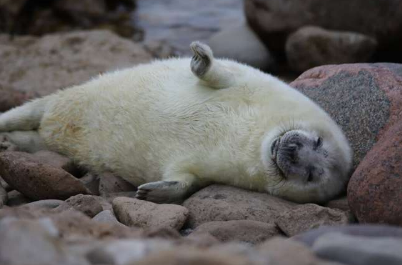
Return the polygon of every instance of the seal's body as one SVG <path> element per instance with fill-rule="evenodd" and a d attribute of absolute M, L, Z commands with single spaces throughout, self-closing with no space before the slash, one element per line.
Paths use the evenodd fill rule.
<path fill-rule="evenodd" d="M 346 182 L 351 163 L 351 151 L 342 131 L 324 111 L 309 99 L 283 82 L 254 68 L 231 61 L 214 59 L 208 46 L 198 43 L 192 43 L 194 55 L 191 61 L 187 58 L 165 60 L 105 74 L 88 82 L 33 101 L 0 116 L 0 131 L 28 131 L 37 130 L 49 149 L 62 153 L 97 172 L 111 171 L 139 187 L 136 197 L 157 202 L 175 201 L 210 183 L 222 183 L 259 191 L 263 191 L 295 201 L 301 202 L 325 200 L 340 192 Z"/>

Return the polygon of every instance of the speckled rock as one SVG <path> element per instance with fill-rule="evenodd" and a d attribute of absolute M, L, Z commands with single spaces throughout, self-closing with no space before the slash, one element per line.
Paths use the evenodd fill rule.
<path fill-rule="evenodd" d="M 69 197 L 80 193 L 85 194 L 90 193 L 81 182 L 65 171 L 46 164 L 38 163 L 36 159 L 30 154 L 19 152 L 4 152 L 0 154 L 0 174 L 7 183 L 27 197 L 34 200 L 51 199 L 65 199 Z"/>
<path fill-rule="evenodd" d="M 287 37 L 293 32 L 301 27 L 309 25 L 318 26 L 329 30 L 350 31 L 357 32 L 375 37 L 378 41 L 379 45 L 377 55 L 381 61 L 399 61 L 402 57 L 402 48 L 400 44 L 402 41 L 402 6 L 399 0 L 369 1 L 359 0 L 350 1 L 348 0 L 332 1 L 310 0 L 294 0 L 290 1 L 276 0 L 245 0 L 245 13 L 250 26 L 254 29 L 271 51 L 279 54 L 283 53 Z"/>
<path fill-rule="evenodd" d="M 197 235 L 197 234 L 208 233 L 210 234 L 222 242 L 233 241 L 239 241 L 254 244 L 260 243 L 274 236 L 282 234 L 280 232 L 274 223 L 267 223 L 249 220 L 235 220 L 231 221 L 216 221 L 204 223 L 197 227 L 192 234 Z"/>
<path fill-rule="evenodd" d="M 361 62 L 365 62 L 369 60 L 373 54 L 377 46 L 377 41 L 373 38 L 360 33 L 341 31 L 335 31 L 327 30 L 319 27 L 307 26 L 299 29 L 287 38 L 285 49 L 288 62 L 291 69 L 297 72 L 301 72 L 317 66 L 332 64 L 337 64 Z"/>
<path fill-rule="evenodd" d="M 148 62 L 152 59 L 151 54 L 146 51 L 141 44 L 122 38 L 107 30 L 96 30 L 92 31 L 80 31 L 47 35 L 42 37 L 15 37 L 10 41 L 8 35 L 0 35 L 0 70 L 0 80 L 19 91 L 29 93 L 36 93 L 42 96 L 70 86 L 80 84 L 104 72 Z"/>
<path fill-rule="evenodd" d="M 113 209 L 119 221 L 128 226 L 133 227 L 138 227 L 148 229 L 154 228 L 153 229 L 166 227 L 178 230 L 182 227 L 188 216 L 188 210 L 182 206 L 170 204 L 157 204 L 132 198 L 122 197 L 117 197 L 112 201 Z"/>
<path fill-rule="evenodd" d="M 396 64 L 348 64 L 344 65 L 331 65 L 314 68 L 304 73 L 289 85 L 294 87 L 315 101 L 332 116 L 335 120 L 342 128 L 350 142 L 354 152 L 354 168 L 358 165 L 363 158 L 376 142 L 385 132 L 389 128 L 402 117 L 402 69 L 402 65 Z"/>
<path fill-rule="evenodd" d="M 317 227 L 328 225 L 344 225 L 349 223 L 349 218 L 348 214 L 343 211 L 337 209 L 333 209 L 324 207 L 314 204 L 302 204 L 291 208 L 279 213 L 279 215 L 276 219 L 276 223 L 282 232 L 283 232 L 288 236 L 293 236 Z"/>
<path fill-rule="evenodd" d="M 219 185 L 211 185 L 199 191 L 186 200 L 183 204 L 189 211 L 189 216 L 187 224 L 189 228 L 194 228 L 204 223 L 214 221 L 245 220 L 251 220 L 270 223 L 277 217 L 280 212 L 292 207 L 297 204 L 263 193 L 254 192 L 229 186 Z"/>
<path fill-rule="evenodd" d="M 348 196 L 349 204 L 353 213 L 361 223 L 384 223 L 402 226 L 402 129 L 402 121 L 399 121 L 385 133 L 363 160 L 353 174 L 348 186 Z"/>
<path fill-rule="evenodd" d="M 74 196 L 73 196 L 68 199 L 62 204 L 55 209 L 57 211 L 65 211 L 70 209 L 74 209 L 83 213 L 88 216 L 92 218 L 93 217 L 103 210 L 103 209 L 98 199 L 95 196 L 79 194 Z"/>

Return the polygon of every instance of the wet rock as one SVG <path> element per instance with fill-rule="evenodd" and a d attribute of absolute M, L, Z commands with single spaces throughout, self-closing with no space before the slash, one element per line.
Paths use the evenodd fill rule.
<path fill-rule="evenodd" d="M 97 30 L 95 31 L 81 31 L 48 35 L 39 38 L 35 37 L 15 37 L 12 41 L 8 39 L 6 35 L 0 35 L 0 56 L 2 59 L 0 62 L 0 80 L 9 85 L 16 88 L 20 91 L 28 92 L 33 91 L 41 96 L 49 94 L 58 90 L 64 88 L 82 83 L 104 72 L 131 66 L 150 61 L 153 57 L 143 48 L 142 44 L 135 43 L 129 40 L 121 38 L 111 32 L 103 30 Z"/>
<path fill-rule="evenodd" d="M 295 204 L 267 194 L 249 191 L 229 186 L 219 185 L 211 185 L 201 190 L 194 194 L 184 202 L 183 206 L 189 210 L 189 218 L 187 223 L 190 228 L 194 228 L 204 223 L 214 221 L 245 220 L 251 220 L 269 223 L 275 220 L 279 213 L 297 204 Z"/>
<path fill-rule="evenodd" d="M 304 73 L 289 85 L 294 87 L 315 101 L 333 117 L 336 122 L 340 125 L 349 140 L 354 152 L 353 157 L 354 167 L 356 167 L 367 153 L 381 137 L 395 122 L 400 120 L 402 116 L 402 74 L 402 65 L 396 64 L 348 64 L 344 65 L 333 65 L 314 68 Z"/>
<path fill-rule="evenodd" d="M 46 150 L 42 150 L 35 153 L 33 155 L 37 160 L 38 162 L 51 165 L 52 166 L 58 168 L 60 168 L 75 176 L 76 174 L 79 170 L 77 167 L 70 158 L 66 157 L 55 152 L 50 151 Z"/>
<path fill-rule="evenodd" d="M 299 234 L 291 238 L 311 247 L 317 239 L 326 234 L 331 233 L 339 233 L 352 236 L 365 237 L 369 238 L 388 237 L 393 237 L 397 238 L 402 239 L 402 229 L 401 227 L 381 225 L 361 225 L 357 225 L 336 226 L 325 226 L 315 229 L 310 230 L 304 233 Z"/>
<path fill-rule="evenodd" d="M 159 240 L 145 239 L 137 240 L 125 240 L 113 241 L 108 243 L 103 246 L 97 248 L 87 254 L 87 259 L 93 264 L 111 264 L 122 265 L 137 261 L 144 258 L 149 255 L 153 254 L 155 252 L 160 252 L 171 248 L 174 246 L 169 241 Z"/>
<path fill-rule="evenodd" d="M 244 23 L 238 26 L 226 29 L 213 35 L 207 42 L 213 51 L 216 58 L 227 58 L 235 60 L 239 62 L 244 63 L 263 70 L 266 70 L 273 65 L 273 60 L 267 48 L 263 44 L 255 33 Z"/>
<path fill-rule="evenodd" d="M 299 29 L 287 38 L 285 49 L 288 62 L 292 70 L 298 72 L 302 72 L 311 68 L 322 65 L 351 63 L 368 61 L 373 54 L 377 46 L 377 41 L 373 38 L 360 33 L 341 31 L 336 31 L 326 30 L 319 27 L 307 26 Z"/>
<path fill-rule="evenodd" d="M 13 87 L 9 85 L 8 85 L 4 82 L 0 82 L 0 112 L 4 112 L 10 109 L 18 106 L 21 105 L 28 100 L 28 99 L 33 97 L 33 93 L 27 93 L 19 91 L 18 91 Z"/>
<path fill-rule="evenodd" d="M 384 134 L 359 165 L 353 174 L 348 186 L 348 199 L 351 210 L 360 223 L 384 223 L 402 226 L 402 132 L 402 123 L 400 120 Z"/>
<path fill-rule="evenodd" d="M 342 265 L 334 262 L 329 262 L 322 260 L 318 258 L 305 246 L 301 243 L 288 239 L 278 237 L 271 239 L 262 244 L 258 246 L 259 253 L 268 259 L 270 264 L 291 265 L 295 264 L 302 265 Z"/>
<path fill-rule="evenodd" d="M 217 239 L 223 242 L 232 241 L 239 241 L 254 244 L 262 242 L 272 237 L 280 234 L 280 232 L 274 223 L 265 223 L 256 221 L 248 220 L 236 220 L 232 221 L 216 221 L 204 223 L 197 227 L 192 234 L 196 234 L 209 233 Z"/>
<path fill-rule="evenodd" d="M 82 178 L 79 179 L 91 193 L 91 194 L 96 195 L 100 195 L 99 192 L 99 184 L 100 180 L 98 175 L 94 174 L 89 172 L 90 173 L 85 174 Z"/>
<path fill-rule="evenodd" d="M 95 196 L 79 194 L 71 197 L 68 199 L 62 204 L 55 209 L 57 211 L 65 211 L 70 209 L 74 209 L 83 213 L 88 216 L 92 218 L 93 217 L 103 210 L 103 209 L 100 203 L 96 198 Z"/>
<path fill-rule="evenodd" d="M 299 0 L 293 1 L 290 3 L 280 0 L 245 0 L 245 12 L 248 22 L 269 48 L 271 52 L 280 54 L 284 52 L 286 40 L 291 33 L 304 26 L 310 25 L 324 28 L 330 30 L 347 31 L 358 32 L 376 38 L 379 44 L 377 55 L 381 61 L 399 61 L 402 57 L 402 49 L 400 44 L 402 39 L 402 7 L 397 0 L 388 0 L 379 2 L 375 1 L 369 2 L 363 0 L 355 1 L 341 0 L 341 1 Z M 373 20 L 378 25 L 383 26 L 373 26 Z"/>
<path fill-rule="evenodd" d="M 8 197 L 7 191 L 5 189 L 0 182 L 0 209 L 7 203 Z"/>
<path fill-rule="evenodd" d="M 188 216 L 188 210 L 182 206 L 170 204 L 156 204 L 151 202 L 125 197 L 119 197 L 114 199 L 112 203 L 114 211 L 119 221 L 128 226 L 144 228 L 148 229 L 153 228 L 153 229 L 166 227 L 178 230 L 182 227 Z"/>
<path fill-rule="evenodd" d="M 31 201 L 31 200 L 27 198 L 21 193 L 16 190 L 11 190 L 13 191 L 8 192 L 7 197 L 8 195 L 7 206 L 18 206 L 32 202 Z"/>
<path fill-rule="evenodd" d="M 348 214 L 340 210 L 327 208 L 314 204 L 302 204 L 289 209 L 288 209 L 280 213 L 276 220 L 276 223 L 280 229 L 282 231 L 288 236 L 293 236 L 317 227 L 328 225 L 344 225 L 349 223 L 349 218 Z"/>
<path fill-rule="evenodd" d="M 42 200 L 31 202 L 26 204 L 27 206 L 38 207 L 53 209 L 58 207 L 59 206 L 65 202 L 61 200 L 47 199 L 49 200 Z"/>
<path fill-rule="evenodd" d="M 104 173 L 99 176 L 100 180 L 99 185 L 99 192 L 101 196 L 107 196 L 111 193 L 124 192 L 136 191 L 136 187 L 131 184 L 120 177 L 115 175 L 111 173 Z"/>
<path fill-rule="evenodd" d="M 395 265 L 402 264 L 402 255 L 401 251 L 402 247 L 402 240 L 400 239 L 389 237 L 371 238 L 346 235 L 338 233 L 328 233 L 318 238 L 313 245 L 312 249 L 318 256 L 324 259 L 340 262 L 347 264 L 360 265 L 373 265 L 380 264 Z"/>
<path fill-rule="evenodd" d="M 38 163 L 36 159 L 30 154 L 19 152 L 4 152 L 0 154 L 0 175 L 13 187 L 29 198 L 34 200 L 51 199 L 65 199 L 71 196 L 82 193 L 85 194 L 90 193 L 81 182 L 68 173 L 63 170 L 46 164 Z"/>
<path fill-rule="evenodd" d="M 47 265 L 58 264 L 64 265 L 71 264 L 80 265 L 89 263 L 82 257 L 68 254 L 64 245 L 59 238 L 58 230 L 50 219 L 46 218 L 37 220 L 20 220 L 12 218 L 5 218 L 0 221 L 0 264 L 16 264 L 32 265 L 41 264 Z"/>
<path fill-rule="evenodd" d="M 208 40 L 212 35 L 220 30 L 231 27 L 244 21 L 243 8 L 243 0 L 216 0 L 213 5 L 206 5 L 204 0 L 194 0 L 190 1 L 174 0 L 167 1 L 163 0 L 155 0 L 151 1 L 143 0 L 137 0 L 136 18 L 138 18 L 138 25 L 144 29 L 146 33 L 144 37 L 145 43 L 156 41 L 161 41 L 169 43 L 180 55 L 191 55 L 189 48 L 190 43 L 195 40 L 204 41 Z M 173 12 L 165 12 L 169 10 Z"/>

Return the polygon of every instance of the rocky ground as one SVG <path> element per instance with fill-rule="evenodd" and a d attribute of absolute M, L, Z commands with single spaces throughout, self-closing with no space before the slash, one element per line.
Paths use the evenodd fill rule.
<path fill-rule="evenodd" d="M 282 54 L 287 53 L 290 65 L 297 71 L 306 71 L 290 84 L 313 99 L 339 123 L 350 141 L 354 151 L 354 167 L 346 194 L 323 205 L 293 203 L 269 195 L 221 185 L 212 185 L 197 192 L 180 204 L 156 204 L 135 199 L 135 187 L 111 173 L 96 175 L 76 165 L 67 157 L 48 151 L 29 154 L 19 149 L 5 137 L 0 139 L 0 264 L 32 265 L 37 264 L 162 264 L 209 264 L 213 265 L 240 264 L 334 264 L 402 264 L 402 136 L 402 64 L 370 63 L 329 65 L 308 69 L 318 64 L 362 61 L 374 57 L 385 58 L 384 45 L 395 48 L 394 54 L 400 54 L 389 35 L 400 32 L 397 23 L 379 29 L 360 23 L 337 22 L 326 15 L 293 20 L 285 14 L 309 13 L 298 4 L 283 6 L 280 1 L 245 0 L 247 25 L 237 11 L 241 1 L 222 0 L 216 11 L 206 6 L 198 10 L 196 18 L 191 20 L 188 13 L 196 3 L 186 4 L 182 1 L 161 1 L 158 8 L 144 1 L 138 0 L 138 25 L 153 32 L 163 31 L 166 35 L 145 35 L 145 42 L 134 42 L 108 30 L 84 30 L 35 36 L 20 36 L 0 35 L 0 113 L 33 98 L 49 94 L 59 89 L 81 83 L 104 72 L 182 53 L 185 46 L 195 35 L 207 41 L 218 56 L 233 58 L 262 69 L 269 69 L 277 66 Z M 176 2 L 181 3 L 173 14 L 160 12 Z M 390 20 L 400 6 L 395 4 L 393 8 L 383 7 Z M 105 10 L 114 10 L 108 1 L 98 1 Z M 225 7 L 231 11 L 211 22 L 214 13 L 224 14 Z M 272 21 L 279 13 L 284 24 L 278 25 Z M 18 5 L 6 11 L 12 20 Z M 62 8 L 49 0 L 51 11 Z M 158 29 L 158 20 L 170 21 Z M 365 10 L 374 10 L 375 6 L 367 3 Z M 8 1 L 23 6 L 27 1 Z M 4 11 L 4 1 L 0 1 L 0 13 Z M 318 1 L 310 0 L 311 9 Z M 316 55 L 323 50 L 327 57 Z M 364 20 L 357 16 L 348 20 Z M 375 11 L 369 14 L 377 20 Z M 258 5 L 267 7 L 255 9 Z"/>

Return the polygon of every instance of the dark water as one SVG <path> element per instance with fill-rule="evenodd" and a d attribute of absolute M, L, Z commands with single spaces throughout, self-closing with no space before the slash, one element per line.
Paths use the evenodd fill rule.
<path fill-rule="evenodd" d="M 145 31 L 145 41 L 163 40 L 170 44 L 182 54 L 189 54 L 188 46 L 194 40 L 206 40 L 213 34 L 219 30 L 239 24 L 244 21 L 243 6 L 243 0 L 146 0 L 137 0 L 137 10 L 134 14 L 134 19 Z"/>

